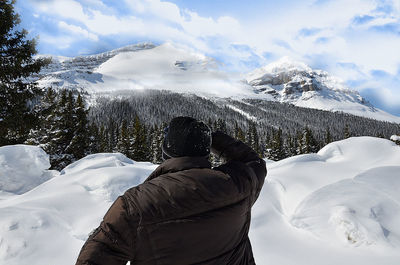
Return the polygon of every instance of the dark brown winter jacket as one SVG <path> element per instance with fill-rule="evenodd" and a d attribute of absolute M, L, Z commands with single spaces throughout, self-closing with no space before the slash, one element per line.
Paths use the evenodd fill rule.
<path fill-rule="evenodd" d="M 248 146 L 222 133 L 213 133 L 212 152 L 223 159 L 226 163 L 213 169 L 208 159 L 201 157 L 182 157 L 168 159 L 157 168 L 143 184 L 128 190 L 117 199 L 106 214 L 100 226 L 91 234 L 81 250 L 76 265 L 125 265 L 129 260 L 132 264 L 143 265 L 244 265 L 255 264 L 248 235 L 251 216 L 251 208 L 258 196 L 263 185 L 266 174 L 265 162 Z"/>

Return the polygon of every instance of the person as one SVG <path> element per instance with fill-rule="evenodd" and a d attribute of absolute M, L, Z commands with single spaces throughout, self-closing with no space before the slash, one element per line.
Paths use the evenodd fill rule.
<path fill-rule="evenodd" d="M 255 264 L 250 241 L 248 235 L 251 216 L 251 208 L 259 195 L 267 172 L 265 162 L 247 145 L 221 132 L 212 133 L 207 125 L 190 117 L 178 117 L 171 120 L 166 130 L 162 147 L 164 162 L 141 184 L 128 190 L 114 202 L 104 217 L 99 227 L 91 234 L 82 248 L 76 263 L 78 265 L 124 265 L 129 261 L 133 264 L 147 265 L 154 264 L 177 265 L 203 264 L 228 265 L 242 265 Z M 209 160 L 210 152 L 222 159 L 223 165 L 212 168 Z"/>

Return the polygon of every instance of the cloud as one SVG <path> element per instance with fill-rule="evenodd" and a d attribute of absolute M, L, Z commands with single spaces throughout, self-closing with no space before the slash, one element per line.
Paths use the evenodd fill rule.
<path fill-rule="evenodd" d="M 37 8 L 40 13 L 42 13 L 54 16 L 55 15 L 62 18 L 66 18 L 73 19 L 79 21 L 84 21 L 87 16 L 84 11 L 82 5 L 78 2 L 71 0 L 61 0 L 53 1 L 50 0 L 46 1 L 36 1 L 35 8 Z"/>
<path fill-rule="evenodd" d="M 362 15 L 354 17 L 353 22 L 353 23 L 357 25 L 361 25 L 369 22 L 375 19 L 373 18 L 375 17 L 368 15 Z"/>
<path fill-rule="evenodd" d="M 61 20 L 58 24 L 58 25 L 60 28 L 85 37 L 94 41 L 98 41 L 98 36 L 95 34 L 91 33 L 88 31 L 78 26 L 67 24 L 66 22 L 62 21 Z"/>

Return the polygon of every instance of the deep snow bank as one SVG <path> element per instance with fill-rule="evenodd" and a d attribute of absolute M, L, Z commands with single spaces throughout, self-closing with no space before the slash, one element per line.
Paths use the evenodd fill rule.
<path fill-rule="evenodd" d="M 41 148 L 35 146 L 23 145 L 13 145 L 11 146 L 6 146 L 0 147 L 0 191 L 17 194 L 21 194 L 26 192 L 48 180 L 54 176 L 53 172 L 46 170 L 50 168 L 49 157 Z"/>
<path fill-rule="evenodd" d="M 400 192 L 400 147 L 388 140 L 370 137 L 354 137 L 342 141 L 331 143 L 315 154 L 300 155 L 269 164 L 267 181 L 253 210 L 252 228 L 250 232 L 254 252 L 259 264 L 280 264 L 372 264 L 400 264 Z"/>
<path fill-rule="evenodd" d="M 400 206 L 400 147 L 387 140 L 369 137 L 357 137 L 333 143 L 325 147 L 317 154 L 302 155 L 276 162 L 269 162 L 267 180 L 258 200 L 253 209 L 250 236 L 257 264 L 306 265 L 335 265 L 340 264 L 359 265 L 395 265 L 400 264 L 399 238 Z M 90 231 L 96 227 L 114 199 L 128 188 L 140 184 L 157 166 L 152 164 L 135 162 L 120 154 L 94 154 L 86 157 L 66 167 L 59 175 L 28 192 L 21 195 L 11 195 L 0 201 L 0 264 L 15 265 L 31 265 L 74 264 L 80 249 Z M 2 164 L 2 171 L 8 165 Z"/>
<path fill-rule="evenodd" d="M 157 167 L 151 163 L 135 162 L 118 153 L 116 154 L 97 154 L 88 156 L 66 167 L 61 174 L 46 182 L 27 193 L 17 196 L 8 197 L 0 202 L 0 264 L 16 265 L 33 264 L 43 265 L 64 264 L 74 264 L 77 254 L 88 234 L 100 223 L 101 219 L 113 201 L 128 188 L 139 184 Z M 39 162 L 37 170 L 43 166 Z M 22 163 L 29 163 L 25 159 Z"/>

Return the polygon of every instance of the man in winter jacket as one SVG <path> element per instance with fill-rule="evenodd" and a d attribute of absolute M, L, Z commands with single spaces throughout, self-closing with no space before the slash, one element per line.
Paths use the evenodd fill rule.
<path fill-rule="evenodd" d="M 189 117 L 179 117 L 173 119 L 166 131 L 162 148 L 165 161 L 140 185 L 130 189 L 117 199 L 108 211 L 100 225 L 90 236 L 82 248 L 77 261 L 76 265 L 125 265 L 129 260 L 131 264 L 150 265 L 189 265 L 194 264 L 211 265 L 244 265 L 255 264 L 251 246 L 248 236 L 251 216 L 251 208 L 258 196 L 263 185 L 266 174 L 265 162 L 247 145 L 221 132 L 212 133 L 205 124 Z M 210 151 L 225 162 L 221 165 L 212 169 L 209 160 Z"/>

